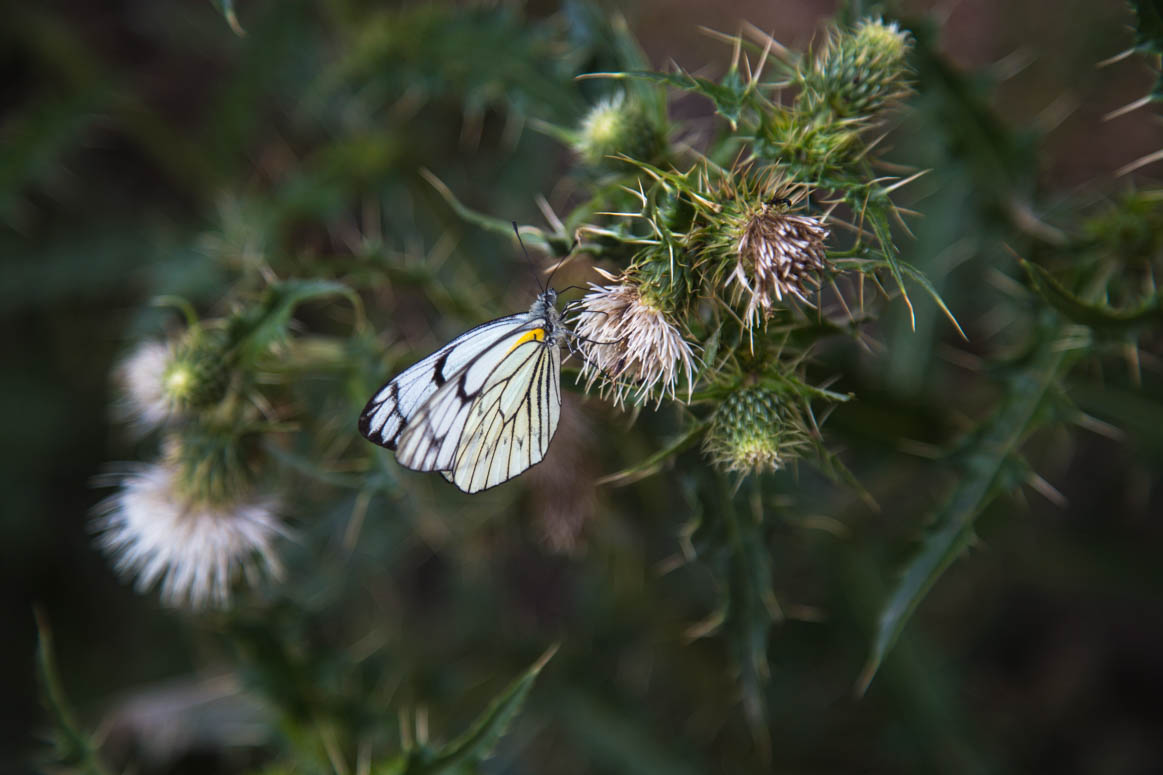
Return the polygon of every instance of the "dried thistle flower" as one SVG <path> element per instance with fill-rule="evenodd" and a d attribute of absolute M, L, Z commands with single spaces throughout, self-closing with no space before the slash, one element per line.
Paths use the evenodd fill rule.
<path fill-rule="evenodd" d="M 288 533 L 275 512 L 274 500 L 254 495 L 246 470 L 236 470 L 242 463 L 238 452 L 224 452 L 231 440 L 224 438 L 213 444 L 206 435 L 192 443 L 173 437 L 167 441 L 164 462 L 144 466 L 118 479 L 120 490 L 103 503 L 97 525 L 100 546 L 112 557 L 119 572 L 136 577 L 138 590 L 145 591 L 160 583 L 162 601 L 168 605 L 196 609 L 229 605 L 232 585 L 242 575 L 253 585 L 262 572 L 277 578 L 282 570 L 274 545 L 277 538 Z"/>
<path fill-rule="evenodd" d="M 673 400 L 680 374 L 684 374 L 688 389 L 688 400 L 693 387 L 695 359 L 690 345 L 655 302 L 643 294 L 641 288 L 626 274 L 617 276 L 598 270 L 612 285 L 590 284 L 591 290 L 581 299 L 574 330 L 583 362 L 580 377 L 585 377 L 587 391 L 596 382 L 601 382 L 602 395 L 612 394 L 616 404 L 623 403 L 627 395 L 632 393 L 635 401 L 641 400 L 659 387 L 658 402 L 668 393 Z"/>
<path fill-rule="evenodd" d="M 616 96 L 599 101 L 582 120 L 574 142 L 574 149 L 586 163 L 596 166 L 608 163 L 612 157 L 623 155 L 635 160 L 648 161 L 655 159 L 666 145 L 665 130 L 660 121 L 654 119 L 644 105 L 619 92 Z"/>
<path fill-rule="evenodd" d="M 777 198 L 752 209 L 741 225 L 736 244 L 736 263 L 727 283 L 734 283 L 734 303 L 746 302 L 744 320 L 749 329 L 756 327 L 760 321 L 769 318 L 775 305 L 790 296 L 810 305 L 807 295 L 810 285 L 818 284 L 818 273 L 827 267 L 824 246 L 829 234 L 828 229 L 815 217 L 788 212 L 788 205 Z"/>
<path fill-rule="evenodd" d="M 746 387 L 729 394 L 716 410 L 703 446 L 704 453 L 711 459 L 713 465 L 721 470 L 753 473 L 778 470 L 797 454 L 804 437 L 795 416 L 780 397 L 770 390 L 759 387 Z"/>

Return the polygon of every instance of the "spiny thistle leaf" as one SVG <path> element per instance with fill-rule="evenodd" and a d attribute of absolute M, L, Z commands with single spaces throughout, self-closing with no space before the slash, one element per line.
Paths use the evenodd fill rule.
<path fill-rule="evenodd" d="M 911 280 L 919 285 L 939 308 L 963 339 L 968 340 L 967 336 L 956 318 L 930 280 L 925 275 L 910 264 L 904 261 L 898 261 L 896 265 L 899 271 L 905 275 Z"/>
<path fill-rule="evenodd" d="M 1140 327 L 1147 324 L 1163 322 L 1163 304 L 1157 294 L 1131 309 L 1119 309 L 1100 303 L 1090 303 L 1070 292 L 1045 268 L 1019 257 L 1019 262 L 1026 272 L 1032 287 L 1039 296 L 1073 322 L 1099 329 L 1117 332 Z"/>
<path fill-rule="evenodd" d="M 710 424 L 710 420 L 694 423 L 686 429 L 676 439 L 645 459 L 613 474 L 608 475 L 599 480 L 598 484 L 617 486 L 627 485 L 647 477 L 657 472 L 663 464 L 669 459 L 695 444 Z"/>
<path fill-rule="evenodd" d="M 461 202 L 447 185 L 428 169 L 420 168 L 419 173 L 437 192 L 457 215 L 466 222 L 477 226 L 486 231 L 509 237 L 513 237 L 513 227 L 512 222 L 486 215 L 470 208 Z M 522 226 L 519 231 L 523 239 L 527 240 L 528 246 L 560 256 L 566 256 L 572 246 L 572 238 L 567 235 L 548 233 L 536 226 Z"/>
<path fill-rule="evenodd" d="M 865 691 L 919 604 L 943 573 L 971 543 L 976 519 L 994 498 L 1004 490 L 1010 460 L 1016 456 L 1022 443 L 1038 423 L 1040 410 L 1048 394 L 1056 389 L 1068 356 L 1054 347 L 1054 327 L 1043 323 L 1039 341 L 1026 366 L 1009 377 L 1005 402 L 974 432 L 975 442 L 966 450 L 963 479 L 934 515 L 917 552 L 906 565 L 896 585 L 881 608 L 870 654 L 857 684 L 859 694 Z"/>
<path fill-rule="evenodd" d="M 260 303 L 231 319 L 228 329 L 228 336 L 232 346 L 251 356 L 260 354 L 285 335 L 294 309 L 303 302 L 329 296 L 343 296 L 352 302 L 358 312 L 363 308 L 359 296 L 347 286 L 337 281 L 319 280 L 290 280 L 272 285 L 266 289 Z"/>
<path fill-rule="evenodd" d="M 549 649 L 502 693 L 498 696 L 465 734 L 443 747 L 430 758 L 426 756 L 411 759 L 405 771 L 408 775 L 434 775 L 438 773 L 453 771 L 462 766 L 470 765 L 487 757 L 515 719 L 540 672 L 555 654 L 559 646 L 555 645 Z"/>
<path fill-rule="evenodd" d="M 774 620 L 771 558 L 761 528 L 762 513 L 747 515 L 738 513 L 730 499 L 724 499 L 722 518 L 726 521 L 728 545 L 725 630 L 740 674 L 745 714 L 756 738 L 766 748 L 766 711 L 763 687 L 769 677 L 767 657 L 768 641 Z"/>

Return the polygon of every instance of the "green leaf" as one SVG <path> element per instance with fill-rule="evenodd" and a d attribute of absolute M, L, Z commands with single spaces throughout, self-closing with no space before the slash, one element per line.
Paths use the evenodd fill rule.
<path fill-rule="evenodd" d="M 703 345 L 702 361 L 703 367 L 700 372 L 696 381 L 700 381 L 705 377 L 712 376 L 718 366 L 715 362 L 720 350 L 723 327 L 720 323 L 705 341 Z"/>
<path fill-rule="evenodd" d="M 556 652 L 560 645 L 555 645 L 550 648 L 500 695 L 491 704 L 464 735 L 441 748 L 432 758 L 410 760 L 405 772 L 411 775 L 428 775 L 447 771 L 482 760 L 490 754 L 498 741 L 506 732 L 521 708 L 538 675 Z"/>
<path fill-rule="evenodd" d="M 1121 331 L 1149 323 L 1163 322 L 1163 307 L 1158 294 L 1132 309 L 1121 310 L 1099 303 L 1091 303 L 1073 294 L 1043 267 L 1019 257 L 1019 262 L 1027 274 L 1036 293 L 1071 321 L 1094 328 Z"/>
<path fill-rule="evenodd" d="M 514 235 L 512 222 L 479 213 L 460 202 L 448 186 L 429 170 L 421 168 L 420 174 L 440 195 L 459 217 L 465 221 L 493 233 L 510 237 Z M 573 244 L 571 236 L 563 234 L 548 234 L 535 226 L 521 226 L 520 231 L 522 238 L 527 240 L 529 246 L 560 256 L 568 255 Z"/>
<path fill-rule="evenodd" d="M 870 654 L 857 684 L 857 692 L 863 693 L 920 603 L 942 574 L 973 540 L 975 519 L 1011 480 L 1011 461 L 1016 458 L 1021 444 L 1038 422 L 1040 409 L 1048 393 L 1055 389 L 1063 373 L 1067 355 L 1054 349 L 1052 331 L 1043 330 L 1041 338 L 1026 366 L 1010 376 L 1006 395 L 999 407 L 972 435 L 972 444 L 967 446 L 963 477 L 944 504 L 935 514 L 918 550 L 905 567 L 896 585 L 881 608 Z"/>
<path fill-rule="evenodd" d="M 598 485 L 624 486 L 636 482 L 657 472 L 663 462 L 686 449 L 696 441 L 710 425 L 710 420 L 703 420 L 692 425 L 676 439 L 659 451 L 643 460 L 616 473 L 605 476 L 597 481 Z"/>
<path fill-rule="evenodd" d="M 738 514 L 731 497 L 725 497 L 721 509 L 727 528 L 728 545 L 725 630 L 740 676 L 745 715 L 757 741 L 767 742 L 766 708 L 763 687 L 770 675 L 767 659 L 768 642 L 777 611 L 772 583 L 771 557 L 762 532 L 762 497 L 757 479 L 753 475 L 751 485 L 754 489 L 755 514 Z"/>
<path fill-rule="evenodd" d="M 232 347 L 249 356 L 261 354 L 272 344 L 285 336 L 291 316 L 296 306 L 305 301 L 330 296 L 343 296 L 350 300 L 357 310 L 357 315 L 361 314 L 362 306 L 358 295 L 343 283 L 323 280 L 291 280 L 269 286 L 256 307 L 246 309 L 231 319 L 228 329 L 229 340 Z"/>
<path fill-rule="evenodd" d="M 967 337 L 956 318 L 948 307 L 939 293 L 925 274 L 907 262 L 899 260 L 898 265 L 900 272 L 906 275 L 923 289 L 937 305 L 964 340 L 969 341 Z"/>

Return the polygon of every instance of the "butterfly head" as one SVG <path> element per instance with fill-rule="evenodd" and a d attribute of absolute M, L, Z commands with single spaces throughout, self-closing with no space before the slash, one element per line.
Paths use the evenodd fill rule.
<path fill-rule="evenodd" d="M 548 288 L 537 296 L 530 308 L 530 314 L 535 317 L 542 318 L 557 318 L 556 308 L 557 296 L 557 291 L 551 288 Z"/>

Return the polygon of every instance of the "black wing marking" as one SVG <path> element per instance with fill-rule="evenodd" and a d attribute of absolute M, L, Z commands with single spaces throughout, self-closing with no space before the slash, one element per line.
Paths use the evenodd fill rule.
<path fill-rule="evenodd" d="M 359 418 L 359 431 L 370 441 L 393 450 L 397 449 L 401 434 L 413 414 L 441 387 L 471 365 L 480 354 L 528 322 L 528 314 L 516 314 L 484 323 L 462 334 L 444 346 L 407 369 L 388 382 L 369 401 Z"/>
<path fill-rule="evenodd" d="M 422 471 L 441 471 L 450 469 L 470 408 L 492 378 L 498 367 L 515 351 L 528 352 L 527 345 L 512 349 L 523 334 L 538 329 L 544 330 L 544 321 L 522 314 L 515 325 L 501 329 L 499 335 L 485 340 L 471 359 L 458 359 L 463 366 L 437 389 L 431 392 L 415 410 L 399 432 L 395 448 L 397 460 L 406 467 Z"/>
<path fill-rule="evenodd" d="M 473 493 L 496 486 L 521 473 L 542 460 L 556 429 L 560 415 L 560 352 L 555 343 L 529 342 L 513 350 L 496 368 L 469 411 L 447 478 L 465 492 Z"/>

